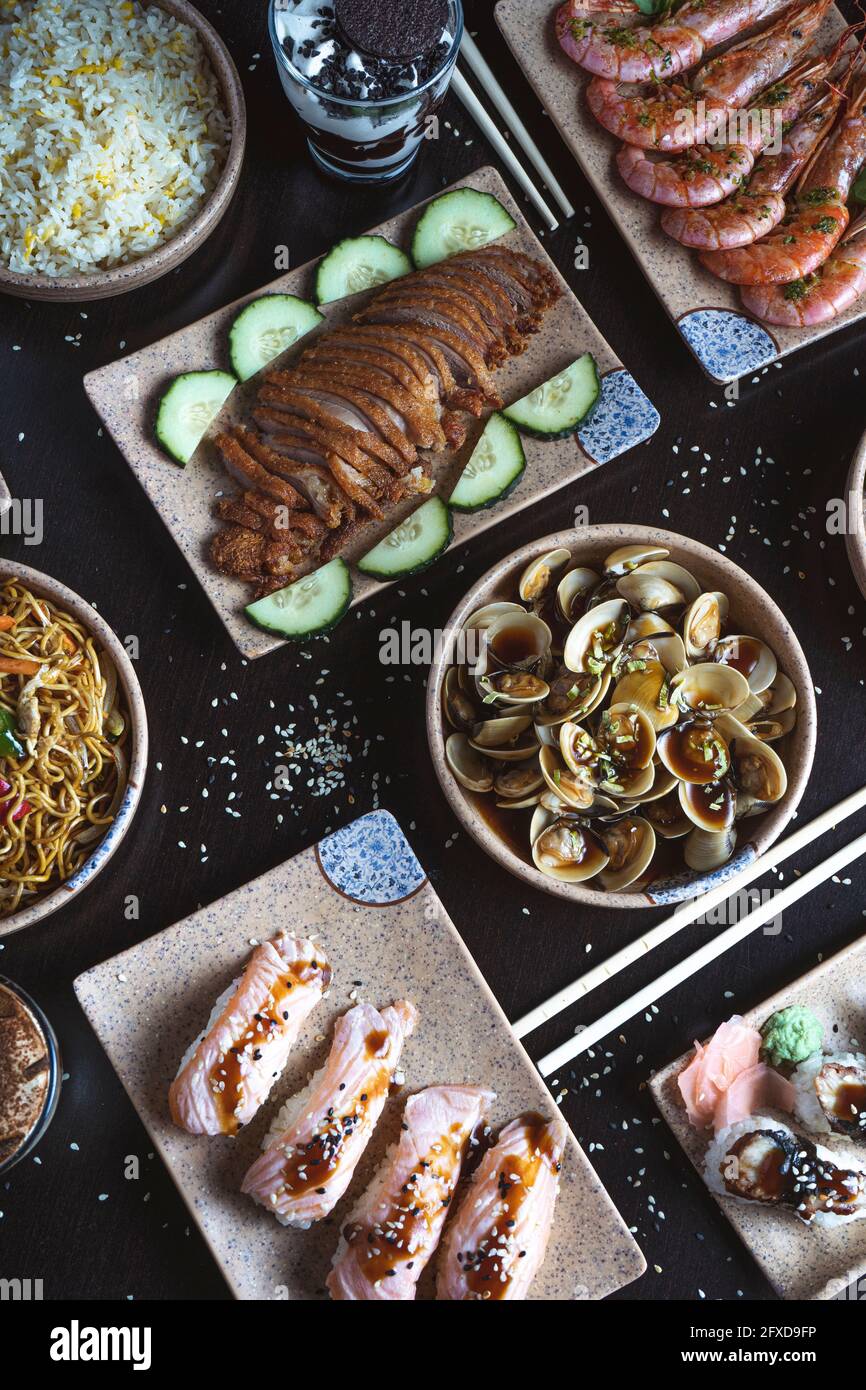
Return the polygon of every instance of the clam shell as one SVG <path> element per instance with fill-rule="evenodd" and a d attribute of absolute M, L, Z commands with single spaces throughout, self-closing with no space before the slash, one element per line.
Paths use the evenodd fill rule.
<path fill-rule="evenodd" d="M 515 706 L 524 705 L 533 705 L 547 698 L 550 688 L 546 681 L 528 672 L 522 671 L 493 671 L 479 678 L 478 685 L 485 701 L 491 700 L 495 703 Z"/>
<path fill-rule="evenodd" d="M 647 712 L 631 704 L 614 702 L 601 717 L 597 738 L 612 758 L 629 769 L 644 769 L 651 766 L 656 750 L 656 732 Z"/>
<path fill-rule="evenodd" d="M 737 832 L 733 827 L 722 832 L 711 832 L 694 827 L 686 839 L 684 849 L 684 858 L 688 867 L 700 873 L 713 871 L 728 862 L 732 856 L 737 843 Z"/>
<path fill-rule="evenodd" d="M 526 801 L 546 785 L 536 758 L 525 764 L 518 764 L 500 769 L 496 774 L 493 784 L 493 791 L 510 803 L 519 799 L 522 804 L 533 804 L 533 801 Z"/>
<path fill-rule="evenodd" d="M 593 570 L 586 567 L 577 567 L 568 571 L 559 581 L 556 592 L 556 611 L 565 623 L 573 622 L 573 614 L 575 606 L 579 600 L 584 600 L 600 584 L 600 576 Z"/>
<path fill-rule="evenodd" d="M 534 670 L 549 653 L 552 641 L 552 633 L 547 624 L 536 614 L 520 609 L 516 612 L 508 612 L 495 619 L 485 631 L 485 650 L 487 658 L 486 672 L 492 670 L 494 666 L 510 670 Z"/>
<path fill-rule="evenodd" d="M 546 592 L 553 576 L 565 567 L 571 560 L 571 552 L 564 548 L 557 548 L 531 561 L 526 567 L 520 577 L 518 591 L 520 598 L 525 602 L 535 602 L 542 598 Z"/>
<path fill-rule="evenodd" d="M 564 644 L 563 659 L 568 669 L 578 673 L 592 670 L 590 663 L 600 662 L 608 666 L 619 653 L 630 616 L 628 603 L 623 598 L 615 598 L 590 609 L 572 628 Z"/>
<path fill-rule="evenodd" d="M 759 694 L 772 685 L 777 675 L 777 661 L 774 653 L 760 638 L 744 635 L 729 635 L 718 642 L 713 653 L 713 660 L 731 669 L 737 669 L 745 678 L 751 693 Z"/>
<path fill-rule="evenodd" d="M 683 812 L 677 789 L 679 784 L 674 781 L 674 789 L 669 791 L 662 797 L 647 803 L 642 803 L 642 813 L 653 826 L 657 836 L 667 839 L 677 839 L 689 834 L 693 828 L 693 823 Z"/>
<path fill-rule="evenodd" d="M 671 680 L 671 699 L 679 708 L 693 713 L 714 715 L 732 711 L 748 697 L 749 691 L 748 683 L 742 674 L 730 666 L 706 662 L 691 666 L 673 676 Z"/>
<path fill-rule="evenodd" d="M 569 820 L 557 820 L 546 826 L 534 840 L 532 846 L 532 855 L 535 865 L 542 873 L 565 882 L 581 882 L 593 877 L 606 867 L 609 857 L 601 842 L 593 832 Z"/>
<path fill-rule="evenodd" d="M 590 768 L 582 767 L 577 770 L 570 769 L 563 761 L 555 749 L 545 746 L 539 752 L 539 765 L 545 781 L 550 791 L 569 807 L 579 811 L 584 810 L 592 805 L 596 790 L 596 780 L 593 772 Z"/>
<path fill-rule="evenodd" d="M 485 757 L 473 749 L 464 733 L 454 733 L 446 740 L 445 749 L 446 760 L 450 769 L 457 780 L 465 789 L 480 793 L 488 792 L 493 789 L 494 773 Z"/>
<path fill-rule="evenodd" d="M 783 762 L 771 746 L 754 735 L 731 716 L 727 714 L 718 721 L 720 730 L 729 743 L 731 758 L 732 772 L 737 788 L 762 802 L 772 804 L 781 800 L 787 790 L 787 774 Z"/>
<path fill-rule="evenodd" d="M 702 785 L 680 781 L 678 791 L 681 808 L 683 812 L 693 824 L 704 830 L 717 833 L 726 830 L 735 822 L 736 799 L 732 788 L 725 782 L 709 783 Z"/>
<path fill-rule="evenodd" d="M 599 828 L 598 834 L 609 856 L 608 865 L 599 873 L 599 881 L 606 891 L 620 891 L 632 885 L 646 873 L 655 854 L 656 838 L 652 825 L 642 817 L 626 816 L 610 826 Z"/>
<path fill-rule="evenodd" d="M 659 704 L 659 698 L 663 691 L 667 691 L 667 673 L 660 662 L 648 661 L 644 669 L 630 672 L 621 677 L 612 693 L 612 703 L 631 705 L 641 710 L 648 718 L 657 732 L 671 726 L 677 722 L 679 715 L 677 708 L 665 697 L 665 704 Z"/>
<path fill-rule="evenodd" d="M 627 574 L 645 563 L 667 559 L 670 553 L 665 547 L 646 544 L 630 544 L 618 548 L 609 554 L 604 563 L 605 574 L 619 577 Z"/>
<path fill-rule="evenodd" d="M 463 689 L 460 682 L 460 669 L 452 666 L 448 671 L 443 686 L 442 699 L 444 715 L 449 725 L 460 732 L 469 732 L 478 720 L 478 711 L 476 706 Z"/>
<path fill-rule="evenodd" d="M 720 637 L 723 625 L 726 620 L 729 606 L 727 598 L 723 593 L 715 591 L 702 593 L 689 605 L 683 620 L 683 638 L 688 659 L 693 661 L 703 659 Z"/>
<path fill-rule="evenodd" d="M 558 692 L 560 684 L 575 690 L 575 697 L 561 709 L 551 709 L 552 700 L 549 696 L 537 713 L 536 722 L 542 726 L 555 726 L 567 720 L 578 720 L 586 717 L 600 705 L 606 696 L 611 680 L 610 668 L 606 668 L 600 675 L 570 672 L 563 666 L 563 674 L 551 681 L 551 695 Z"/>
<path fill-rule="evenodd" d="M 702 720 L 690 720 L 662 732 L 657 741 L 658 756 L 666 768 L 679 780 L 701 785 L 718 780 L 728 773 L 731 763 L 731 754 L 720 724 Z"/>
<path fill-rule="evenodd" d="M 473 728 L 471 742 L 475 746 L 483 751 L 493 748 L 498 748 L 512 743 L 533 724 L 531 714 L 521 714 L 519 715 L 505 715 L 478 722 Z"/>

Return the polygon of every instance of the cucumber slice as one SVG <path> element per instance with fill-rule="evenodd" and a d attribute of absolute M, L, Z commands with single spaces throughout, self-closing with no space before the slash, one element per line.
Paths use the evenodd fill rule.
<path fill-rule="evenodd" d="M 559 439 L 572 435 L 587 418 L 599 399 L 601 392 L 601 384 L 596 362 L 591 354 L 586 353 L 564 371 L 546 382 L 504 411 L 505 416 L 524 433 L 542 439 Z"/>
<path fill-rule="evenodd" d="M 233 369 L 239 381 L 245 381 L 321 322 L 324 318 L 311 303 L 290 295 L 268 295 L 251 302 L 241 311 L 232 324 L 229 335 L 229 353 Z"/>
<path fill-rule="evenodd" d="M 324 566 L 290 585 L 247 606 L 246 613 L 253 623 L 266 631 L 278 634 L 288 640 L 299 641 L 328 632 L 338 624 L 349 608 L 353 591 L 351 578 L 346 564 L 339 556 Z"/>
<path fill-rule="evenodd" d="M 490 418 L 449 500 L 449 506 L 463 512 L 474 512 L 490 506 L 507 495 L 518 485 L 526 466 L 526 460 L 519 434 L 514 425 L 497 411 Z"/>
<path fill-rule="evenodd" d="M 213 370 L 187 373 L 177 376 L 160 400 L 155 425 L 156 438 L 165 451 L 184 466 L 192 456 L 210 424 L 237 383 L 236 378 L 225 372 Z"/>
<path fill-rule="evenodd" d="M 505 235 L 517 226 L 510 214 L 493 195 L 467 188 L 454 190 L 436 199 L 428 205 L 417 224 L 412 245 L 412 257 L 416 268 L 422 269 L 462 251 L 476 250 Z"/>
<path fill-rule="evenodd" d="M 411 272 L 412 265 L 404 252 L 381 236 L 362 236 L 344 240 L 334 247 L 319 265 L 316 280 L 316 300 L 321 305 L 328 304 L 367 289 L 387 283 Z"/>
<path fill-rule="evenodd" d="M 378 579 L 389 580 L 425 570 L 449 547 L 453 534 L 450 510 L 440 498 L 434 497 L 425 502 L 358 562 L 358 568 L 362 573 Z"/>

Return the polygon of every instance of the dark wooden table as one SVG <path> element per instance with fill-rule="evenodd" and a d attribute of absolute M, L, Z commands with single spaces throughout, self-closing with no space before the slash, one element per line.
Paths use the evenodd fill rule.
<path fill-rule="evenodd" d="M 455 553 L 448 563 L 390 593 L 307 655 L 288 649 L 245 666 L 85 398 L 81 376 L 274 279 L 274 246 L 287 243 L 297 265 L 486 163 L 491 153 L 455 99 L 449 101 L 441 134 L 408 181 L 387 192 L 351 189 L 324 181 L 307 160 L 274 71 L 263 0 L 202 0 L 201 7 L 227 40 L 244 82 L 251 124 L 241 191 L 219 231 L 179 272 L 142 291 L 102 303 L 63 308 L 4 298 L 0 310 L 0 463 L 15 496 L 44 500 L 44 542 L 37 548 L 4 536 L 1 553 L 43 569 L 93 600 L 118 633 L 140 639 L 139 672 L 151 721 L 152 759 L 141 811 L 127 842 L 97 883 L 62 914 L 4 942 L 0 969 L 36 995 L 58 1029 L 68 1076 L 55 1122 L 40 1148 L 0 1185 L 0 1276 L 43 1278 L 46 1298 L 163 1299 L 227 1297 L 226 1287 L 75 1000 L 71 981 L 82 970 L 219 897 L 379 803 L 395 813 L 508 1015 L 513 1018 L 583 970 L 647 928 L 660 913 L 583 912 L 524 888 L 496 868 L 455 825 L 431 769 L 424 734 L 424 670 L 392 673 L 378 662 L 379 631 L 394 620 L 440 628 L 465 589 L 502 554 L 569 523 L 577 503 L 587 505 L 591 521 L 660 524 L 722 548 L 780 602 L 805 647 L 819 695 L 819 753 L 801 812 L 807 819 L 864 781 L 866 606 L 851 577 L 841 537 L 827 534 L 827 502 L 842 495 L 849 461 L 866 423 L 864 329 L 846 331 L 745 383 L 734 406 L 702 375 L 534 99 L 494 28 L 490 3 L 469 3 L 469 23 L 579 208 L 577 218 L 545 242 L 600 328 L 662 413 L 656 439 Z M 649 1259 L 646 1276 L 619 1296 L 636 1299 L 767 1299 L 772 1293 L 657 1118 L 644 1086 L 650 1073 L 735 1010 L 748 1008 L 866 930 L 866 871 L 861 867 L 786 914 L 782 933 L 751 939 L 608 1041 L 605 1053 L 562 1074 L 563 1110 Z M 285 717 L 293 704 L 300 737 L 313 737 L 329 709 L 358 719 L 343 794 L 300 800 L 278 829 L 266 786 L 274 766 L 256 740 L 276 723 L 270 700 Z M 537 1056 L 712 934 L 702 926 L 531 1039 Z M 236 762 L 236 821 L 225 812 L 228 775 L 205 760 L 228 752 Z M 590 246 L 591 269 L 572 270 L 577 236 Z M 140 920 L 127 921 L 123 904 L 131 893 L 140 899 Z M 123 1176 L 130 1154 L 142 1160 L 139 1181 Z M 822 844 L 795 865 L 806 869 L 830 850 Z"/>

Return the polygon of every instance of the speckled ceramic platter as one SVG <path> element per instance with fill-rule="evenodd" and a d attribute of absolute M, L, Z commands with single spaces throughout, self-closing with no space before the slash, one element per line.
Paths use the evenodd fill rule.
<path fill-rule="evenodd" d="M 343 1219 L 399 1131 L 399 1116 L 408 1092 L 441 1081 L 491 1084 L 499 1094 L 491 1120 L 497 1126 L 526 1108 L 557 1115 L 549 1093 L 517 1040 L 391 814 L 378 810 L 204 910 L 82 975 L 75 984 L 78 997 L 237 1298 L 308 1300 L 321 1297 Z M 334 1019 L 352 1005 L 353 996 L 381 1005 L 403 996 L 414 1000 L 420 1011 L 419 1025 L 401 1059 L 407 1083 L 390 1102 L 348 1192 L 330 1219 L 307 1232 L 286 1230 L 238 1191 L 275 1109 L 324 1062 Z M 272 1100 L 236 1140 L 193 1138 L 170 1124 L 166 1094 L 182 1055 L 207 1018 L 213 1002 L 249 955 L 251 938 L 264 939 L 280 927 L 321 937 L 335 971 L 330 994 L 306 1025 Z M 567 1300 L 603 1297 L 640 1276 L 646 1262 L 572 1134 L 560 1119 L 566 1147 L 555 1225 L 547 1257 L 531 1293 L 534 1299 Z"/>
<path fill-rule="evenodd" d="M 866 1220 L 831 1229 L 807 1228 L 792 1214 L 740 1203 L 708 1192 L 712 1196 L 781 1298 L 797 1300 L 823 1300 L 835 1298 L 866 1275 Z M 795 1003 L 807 1005 L 824 1025 L 825 1045 L 834 1050 L 863 1050 L 866 1045 L 866 937 L 861 939 L 743 1016 L 747 1022 L 757 1027 L 776 1011 Z M 692 1049 L 653 1077 L 650 1088 L 661 1113 L 693 1165 L 700 1171 L 708 1140 L 690 1126 L 676 1086 L 676 1077 L 692 1055 Z M 862 1162 L 866 1156 L 864 1145 L 847 1144 L 841 1137 L 819 1138 L 823 1143 Z"/>
<path fill-rule="evenodd" d="M 866 496 L 866 433 L 864 433 L 852 462 L 847 482 L 846 499 L 847 512 L 846 547 L 849 559 L 854 575 L 862 594 L 866 599 Z"/>
<path fill-rule="evenodd" d="M 219 574 L 208 561 L 207 546 L 218 525 L 213 516 L 214 503 L 221 494 L 234 491 L 209 439 L 226 423 L 243 417 L 258 388 L 257 377 L 237 389 L 185 470 L 167 458 L 156 445 L 153 435 L 154 404 L 172 376 L 185 371 L 227 366 L 227 330 L 240 309 L 258 295 L 251 295 L 150 347 L 89 375 L 84 382 L 93 404 L 191 566 L 233 640 L 246 657 L 256 658 L 281 645 L 279 638 L 256 629 L 244 615 L 244 605 L 251 601 L 251 586 Z M 525 441 L 528 468 L 515 492 L 492 507 L 472 515 L 455 515 L 455 544 L 463 542 L 650 437 L 658 427 L 659 415 L 593 324 L 549 261 L 565 293 L 549 314 L 527 353 L 497 373 L 496 380 L 506 401 L 515 400 L 556 373 L 584 351 L 593 352 L 603 378 L 603 396 L 587 427 L 578 437 L 559 441 Z M 494 194 L 507 205 L 518 225 L 507 241 L 531 255 L 546 260 L 545 253 L 497 173 L 487 167 L 461 182 Z M 448 497 L 485 424 L 474 420 L 464 449 L 433 456 L 436 491 Z M 361 539 L 343 553 L 348 562 L 357 560 L 418 504 L 409 502 L 390 510 L 387 521 L 365 528 Z M 307 298 L 313 294 L 313 262 L 262 288 L 257 294 L 289 292 Z M 419 214 L 417 207 L 372 230 L 403 245 Z M 325 308 L 326 327 L 347 319 L 360 308 L 361 295 Z M 355 603 L 383 586 L 357 572 L 353 574 Z"/>
<path fill-rule="evenodd" d="M 660 208 L 629 192 L 614 165 L 618 142 L 598 125 L 585 104 L 584 91 L 590 77 L 561 50 L 554 33 L 555 0 L 498 0 L 496 19 L 518 62 L 693 354 L 710 377 L 719 382 L 731 382 L 866 316 L 866 295 L 847 312 L 822 327 L 797 330 L 762 325 L 743 310 L 736 288 L 716 279 L 701 267 L 694 254 L 672 241 L 659 227 Z M 834 7 L 816 41 L 816 46 L 827 47 L 846 25 Z"/>
<path fill-rule="evenodd" d="M 490 602 L 514 599 L 521 572 L 531 561 L 560 546 L 570 550 L 573 562 L 600 571 L 607 555 L 626 543 L 662 546 L 697 579 L 704 591 L 723 591 L 730 601 L 730 631 L 759 635 L 776 654 L 780 669 L 790 677 L 797 691 L 797 721 L 793 730 L 775 745 L 784 762 L 789 780 L 785 796 L 765 815 L 740 822 L 739 840 L 733 857 L 721 867 L 701 876 L 688 869 L 665 873 L 621 892 L 605 891 L 592 882 L 567 883 L 540 873 L 529 856 L 529 811 L 524 826 L 527 853 L 525 857 L 480 815 L 477 798 L 458 784 L 445 759 L 446 728 L 442 707 L 442 687 L 452 658 L 452 644 L 443 641 L 427 682 L 427 733 L 432 761 L 443 791 L 460 822 L 482 848 L 503 867 L 537 889 L 578 904 L 604 909 L 669 905 L 696 896 L 733 877 L 773 844 L 794 814 L 812 771 L 816 742 L 817 712 L 812 678 L 800 642 L 782 612 L 766 592 L 739 566 L 693 539 L 659 529 L 620 525 L 599 525 L 544 536 L 500 560 L 473 585 L 447 621 L 445 633 L 458 633 L 471 614 Z"/>

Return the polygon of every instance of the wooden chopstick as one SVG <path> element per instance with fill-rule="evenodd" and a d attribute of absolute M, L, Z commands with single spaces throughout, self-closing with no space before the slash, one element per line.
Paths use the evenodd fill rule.
<path fill-rule="evenodd" d="M 574 216 L 575 210 L 553 172 L 471 35 L 464 31 L 460 52 L 470 70 L 511 131 L 524 153 L 556 200 L 566 220 Z"/>
<path fill-rule="evenodd" d="M 522 187 L 552 231 L 559 227 L 558 220 L 522 166 L 507 142 L 459 69 L 455 68 L 452 79 L 452 89 L 496 151 L 515 179 Z"/>
<path fill-rule="evenodd" d="M 522 1038 L 619 973 L 740 890 L 780 864 L 866 805 L 866 785 L 795 831 L 727 881 L 699 897 L 685 902 L 669 917 L 527 1013 L 512 1026 L 516 1036 Z"/>
<path fill-rule="evenodd" d="M 780 915 L 796 902 L 856 859 L 866 854 L 866 832 L 758 907 L 740 922 L 732 926 L 623 1002 L 543 1057 L 538 1064 L 539 1071 L 546 1077 L 559 1070 L 562 1066 L 588 1050 L 639 1012 L 653 1005 L 661 998 L 759 928 Z"/>

